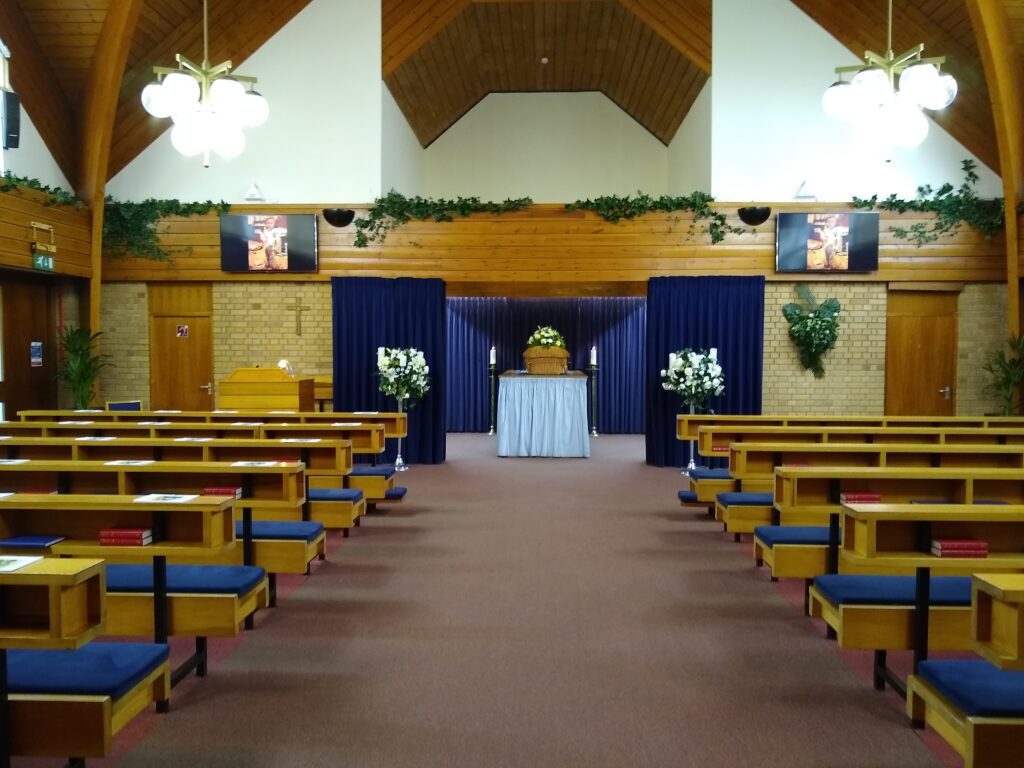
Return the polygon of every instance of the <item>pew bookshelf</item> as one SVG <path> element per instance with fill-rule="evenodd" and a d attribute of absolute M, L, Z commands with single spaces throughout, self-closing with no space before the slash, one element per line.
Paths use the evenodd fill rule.
<path fill-rule="evenodd" d="M 261 439 L 310 439 L 314 438 L 335 439 L 345 439 L 351 441 L 353 454 L 379 454 L 385 450 L 385 425 L 337 420 L 327 424 L 305 423 L 299 424 L 277 423 L 267 423 L 261 426 L 258 433 Z"/>
<path fill-rule="evenodd" d="M 136 501 L 136 495 L 49 494 L 16 494 L 0 498 L 0 539 L 23 535 L 62 535 L 65 539 L 45 549 L 29 550 L 0 547 L 5 554 L 28 553 L 78 557 L 95 557 L 117 563 L 148 563 L 158 555 L 176 562 L 226 562 L 236 547 L 236 533 L 233 510 L 236 500 L 225 496 L 202 496 L 190 501 L 160 504 Z M 154 533 L 154 543 L 144 546 L 106 546 L 99 543 L 99 532 L 105 528 L 151 528 Z"/>
<path fill-rule="evenodd" d="M 385 427 L 385 438 L 407 437 L 407 414 L 395 412 L 338 412 L 286 411 L 221 409 L 210 411 L 108 411 L 91 409 L 83 410 L 52 410 L 26 410 L 18 412 L 21 421 L 37 422 L 53 422 L 65 420 L 92 420 L 96 422 L 135 423 L 142 421 L 171 421 L 175 423 L 231 423 L 239 421 L 268 423 L 277 422 L 328 424 L 338 421 L 380 424 Z"/>
<path fill-rule="evenodd" d="M 999 668 L 1019 671 L 1024 669 L 1024 593 L 1024 574 L 1014 573 L 976 574 L 972 580 L 972 630 L 973 650 Z"/>
<path fill-rule="evenodd" d="M 302 463 L 275 462 L 269 466 L 240 466 L 238 462 L 183 462 L 165 461 L 142 465 L 123 465 L 100 461 L 64 461 L 24 459 L 15 464 L 0 463 L 0 489 L 19 492 L 43 488 L 60 493 L 140 495 L 152 493 L 201 494 L 203 487 L 234 486 L 243 488 L 242 498 L 237 501 L 239 506 L 256 510 L 289 512 L 301 508 L 305 501 L 305 469 Z"/>
<path fill-rule="evenodd" d="M 980 467 L 893 467 L 881 468 L 859 467 L 798 467 L 788 466 L 775 469 L 774 507 L 776 520 L 770 521 L 787 525 L 828 525 L 829 514 L 841 512 L 840 496 L 844 493 L 879 493 L 884 504 L 897 504 L 920 500 L 965 504 L 993 501 L 1024 505 L 1024 470 Z"/>
<path fill-rule="evenodd" d="M 240 438 L 259 439 L 262 423 L 241 421 L 219 424 L 183 422 L 179 423 L 164 419 L 151 421 L 127 422 L 98 421 L 88 417 L 55 421 L 40 421 L 0 422 L 0 436 L 47 437 L 90 437 L 113 436 L 160 438 L 195 437 L 214 438 Z M 79 414 L 86 417 L 92 414 Z"/>
<path fill-rule="evenodd" d="M 8 436 L 0 437 L 0 458 L 9 459 L 21 458 L 77 461 L 86 460 L 133 460 L 199 462 L 272 461 L 303 462 L 308 476 L 333 477 L 350 474 L 352 465 L 352 441 L 319 437 L 292 439 L 228 438 L 205 437 L 200 441 L 170 437 L 153 438 L 122 435 L 105 437 L 97 441 L 94 436 L 64 437 L 36 437 Z"/>
<path fill-rule="evenodd" d="M 1014 416 L 974 417 L 898 416 L 821 416 L 698 414 L 678 414 L 677 419 L 677 439 L 687 441 L 697 439 L 699 429 L 703 427 L 725 427 L 730 428 L 758 427 L 844 426 L 857 427 L 901 427 L 906 426 L 929 427 L 977 427 L 982 428 L 1016 426 L 1024 429 L 1024 417 Z"/>
<path fill-rule="evenodd" d="M 726 457 L 732 444 L 747 442 L 775 442 L 792 444 L 839 443 L 890 443 L 980 445 L 1005 445 L 1024 444 L 1024 425 L 1018 426 L 981 428 L 971 427 L 860 427 L 838 426 L 754 427 L 741 428 L 712 426 L 699 428 L 697 437 L 698 451 L 704 457 Z"/>
<path fill-rule="evenodd" d="M 105 573 L 102 559 L 76 558 L 44 558 L 11 572 L 0 572 L 0 648 L 75 649 L 89 642 L 103 631 L 106 611 Z"/>
<path fill-rule="evenodd" d="M 805 466 L 924 467 L 985 467 L 1015 469 L 1024 469 L 1024 443 L 1015 445 L 987 445 L 888 443 L 828 443 L 801 445 L 777 443 L 740 442 L 731 444 L 729 454 L 729 472 L 743 491 L 771 491 L 774 483 L 774 468 L 781 466 Z"/>

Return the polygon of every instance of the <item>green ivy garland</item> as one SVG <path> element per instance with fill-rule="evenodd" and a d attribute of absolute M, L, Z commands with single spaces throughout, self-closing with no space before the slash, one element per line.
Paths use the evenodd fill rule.
<path fill-rule="evenodd" d="M 38 179 L 18 176 L 6 169 L 0 181 L 0 192 L 18 191 L 19 188 L 30 188 L 49 196 L 44 205 L 57 205 L 81 208 L 85 208 L 85 203 L 70 192 L 60 187 L 51 187 L 42 183 Z"/>
<path fill-rule="evenodd" d="M 528 197 L 506 200 L 500 203 L 482 201 L 477 197 L 459 197 L 453 200 L 424 198 L 417 196 L 409 198 L 392 189 L 383 197 L 376 199 L 365 217 L 357 218 L 354 222 L 356 233 L 354 245 L 363 249 L 373 242 L 382 242 L 388 233 L 397 226 L 414 220 L 452 221 L 455 216 L 464 217 L 474 213 L 491 213 L 500 214 L 521 210 L 531 205 L 533 201 Z"/>
<path fill-rule="evenodd" d="M 565 206 L 567 210 L 590 210 L 606 220 L 614 223 L 624 219 L 632 219 L 647 213 L 660 212 L 691 211 L 694 215 L 694 222 L 707 220 L 707 230 L 714 244 L 721 242 L 728 233 L 741 233 L 746 230 L 728 225 L 726 215 L 711 208 L 714 198 L 709 194 L 697 191 L 685 196 L 673 196 L 663 195 L 656 198 L 638 191 L 635 197 L 606 196 L 569 203 Z"/>
<path fill-rule="evenodd" d="M 918 247 L 937 240 L 942 236 L 956 232 L 964 222 L 988 238 L 1002 231 L 1005 225 L 1003 198 L 983 199 L 976 196 L 975 187 L 979 178 L 975 171 L 976 165 L 973 160 L 965 159 L 961 163 L 965 177 L 958 189 L 947 183 L 935 190 L 929 185 L 919 186 L 915 200 L 903 200 L 893 194 L 879 202 L 877 195 L 867 199 L 853 198 L 853 207 L 871 210 L 875 208 L 899 213 L 918 212 L 935 213 L 935 220 L 930 224 L 919 222 L 908 227 L 892 226 L 889 231 L 897 238 L 914 241 Z"/>
<path fill-rule="evenodd" d="M 784 306 L 782 311 L 790 326 L 789 336 L 797 347 L 801 363 L 805 369 L 811 370 L 816 378 L 822 378 L 825 372 L 822 359 L 825 354 L 834 347 L 838 337 L 838 317 L 841 307 L 837 299 L 831 298 L 819 304 L 808 286 L 800 283 L 795 289 L 804 304 L 791 303 Z"/>
<path fill-rule="evenodd" d="M 107 196 L 105 205 L 103 231 L 103 248 L 105 255 L 115 258 L 131 256 L 152 260 L 168 260 L 171 254 L 159 245 L 156 226 L 161 219 L 170 215 L 185 216 L 202 215 L 214 210 L 219 215 L 227 212 L 231 206 L 223 200 L 216 203 L 212 201 L 185 203 L 172 199 L 148 199 L 141 202 L 119 201 Z"/>

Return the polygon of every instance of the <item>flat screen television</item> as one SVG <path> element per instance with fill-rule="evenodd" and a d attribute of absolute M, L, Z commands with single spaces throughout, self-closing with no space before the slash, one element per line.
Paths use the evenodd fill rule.
<path fill-rule="evenodd" d="M 875 212 L 852 212 L 848 213 L 778 213 L 777 218 L 777 234 L 776 271 L 781 272 L 870 272 L 878 269 L 879 214 Z"/>
<path fill-rule="evenodd" d="M 317 272 L 317 246 L 316 215 L 309 214 L 223 214 L 220 221 L 221 249 L 221 269 L 226 272 Z"/>

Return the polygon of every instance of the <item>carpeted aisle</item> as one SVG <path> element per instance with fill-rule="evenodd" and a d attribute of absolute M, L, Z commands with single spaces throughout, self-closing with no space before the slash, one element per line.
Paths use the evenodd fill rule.
<path fill-rule="evenodd" d="M 370 518 L 299 587 L 280 602 L 207 677 L 176 690 L 173 704 L 118 766 L 417 766 L 709 766 L 905 768 L 940 765 L 908 726 L 906 718 L 848 669 L 821 635 L 711 522 L 678 509 L 679 473 L 643 465 L 641 436 L 602 436 L 592 442 L 592 459 L 497 459 L 493 439 L 480 435 L 451 435 L 446 466 L 415 467 L 401 479 L 411 490 L 404 506 Z"/>

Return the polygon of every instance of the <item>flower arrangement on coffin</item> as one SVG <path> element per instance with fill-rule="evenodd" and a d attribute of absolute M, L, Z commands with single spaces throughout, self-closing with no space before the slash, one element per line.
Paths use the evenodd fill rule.
<path fill-rule="evenodd" d="M 398 401 L 400 410 L 404 401 L 409 399 L 411 408 L 430 389 L 429 368 L 421 351 L 414 348 L 395 348 L 379 347 L 377 351 L 377 366 L 379 378 L 379 388 L 382 393 L 395 397 Z"/>
<path fill-rule="evenodd" d="M 804 304 L 791 303 L 784 306 L 782 311 L 790 326 L 789 336 L 797 347 L 801 363 L 805 369 L 811 370 L 816 378 L 822 378 L 825 374 L 822 357 L 835 346 L 838 336 L 840 304 L 834 297 L 819 304 L 808 286 L 801 284 L 796 289 Z"/>
<path fill-rule="evenodd" d="M 717 358 L 717 351 L 714 347 L 709 350 L 693 350 L 687 348 L 669 354 L 668 366 L 660 372 L 663 389 L 677 393 L 686 404 L 696 409 L 705 409 L 709 397 L 721 395 L 724 391 L 724 376 Z"/>
<path fill-rule="evenodd" d="M 523 355 L 527 371 L 531 374 L 560 374 L 566 372 L 569 354 L 566 348 L 566 342 L 563 336 L 556 330 L 549 326 L 539 326 L 527 340 L 527 348 Z"/>

